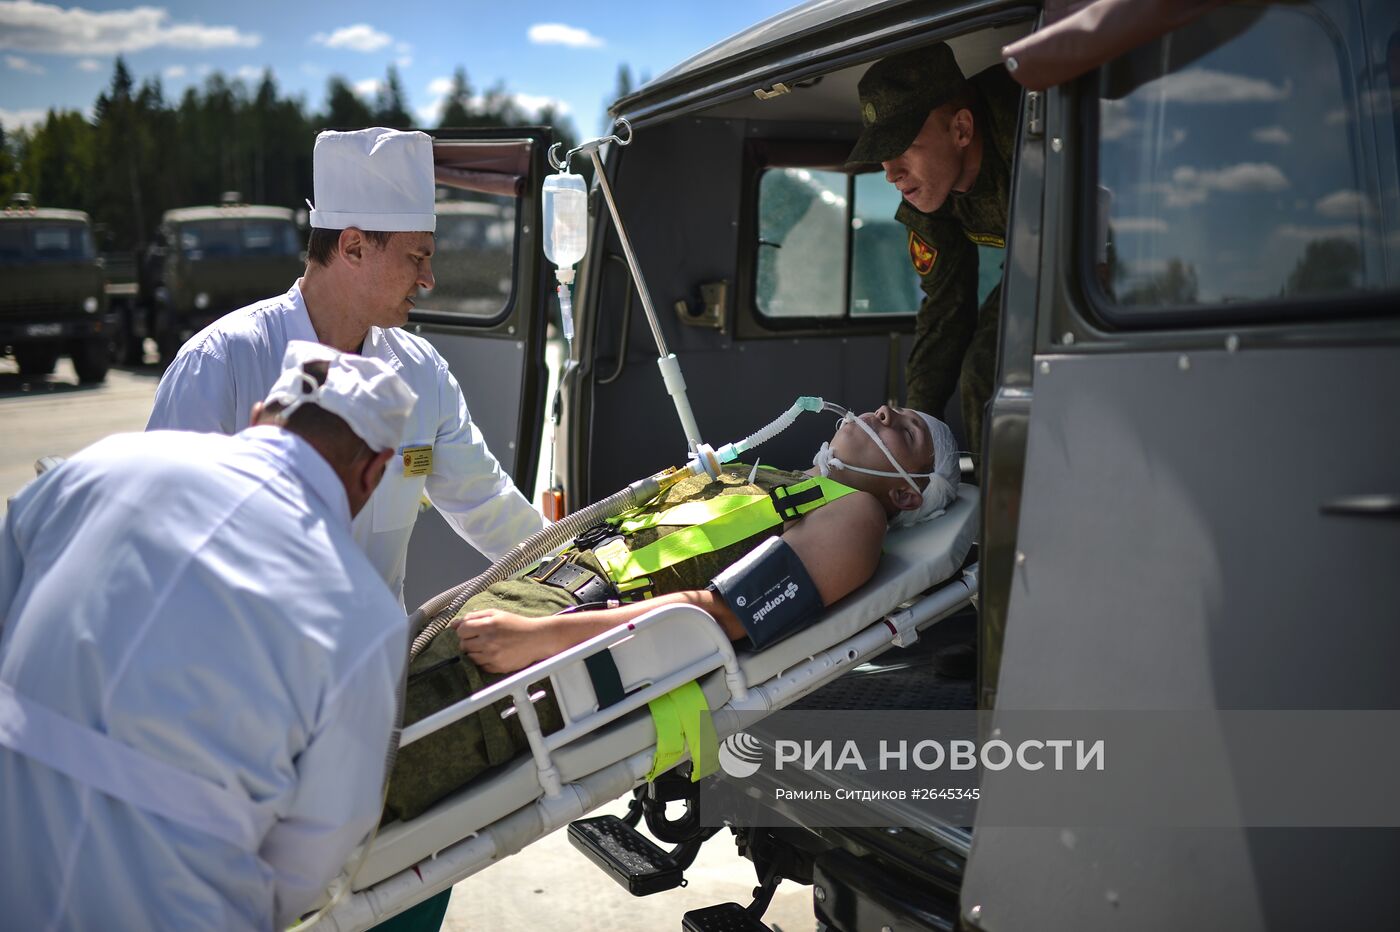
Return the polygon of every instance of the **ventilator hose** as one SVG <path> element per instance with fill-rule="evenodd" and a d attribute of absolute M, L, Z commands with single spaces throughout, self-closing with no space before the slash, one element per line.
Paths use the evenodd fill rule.
<path fill-rule="evenodd" d="M 425 617 L 432 618 L 414 640 L 410 650 L 410 660 L 417 657 L 437 635 L 446 629 L 455 615 L 469 599 L 496 583 L 506 579 L 553 553 L 573 539 L 605 519 L 640 506 L 656 496 L 662 488 L 657 477 L 649 477 L 633 483 L 620 491 L 548 526 L 525 539 L 480 575 L 431 599 L 412 614 L 409 620 L 410 630 Z"/>
<path fill-rule="evenodd" d="M 720 457 L 723 462 L 729 462 L 778 435 L 792 425 L 799 415 L 805 411 L 820 411 L 823 403 L 822 399 L 811 396 L 802 396 L 789 408 L 773 421 L 734 444 L 721 448 Z"/>

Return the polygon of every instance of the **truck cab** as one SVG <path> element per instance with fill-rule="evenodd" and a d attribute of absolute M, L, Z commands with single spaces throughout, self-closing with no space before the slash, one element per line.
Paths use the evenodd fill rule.
<path fill-rule="evenodd" d="M 70 355 L 81 383 L 102 383 L 108 370 L 108 347 L 105 329 L 106 304 L 102 265 L 96 254 L 89 215 L 80 211 L 34 206 L 27 195 L 20 195 L 0 215 L 0 345 L 16 359 L 21 375 L 38 377 L 51 374 L 60 355 Z"/>
<path fill-rule="evenodd" d="M 996 378 L 977 461 L 966 464 L 980 497 L 980 595 L 960 637 L 976 651 L 975 679 L 959 683 L 930 667 L 914 678 L 893 649 L 831 701 L 848 708 L 1130 710 L 1395 709 L 1400 700 L 1393 671 L 1400 600 L 1400 434 L 1383 407 L 1400 382 L 1400 9 L 1379 0 L 1220 5 L 1138 37 L 1063 81 L 1020 96 L 1004 247 L 980 245 L 983 294 L 1001 282 Z M 1000 50 L 1066 14 L 1063 3 L 805 3 L 696 55 L 612 106 L 631 125 L 630 143 L 607 148 L 603 166 L 706 440 L 740 438 L 799 395 L 819 395 L 861 409 L 904 398 L 904 370 L 921 298 L 906 234 L 891 220 L 900 198 L 882 174 L 844 165 L 862 124 L 856 84 L 874 61 L 946 41 L 966 76 L 1005 66 Z M 897 820 L 864 830 L 823 827 L 792 811 L 786 828 L 736 827 L 739 845 L 759 874 L 810 884 L 820 929 L 1287 929 L 1388 927 L 1399 909 L 1400 832 L 1389 828 L 1016 828 Z M 589 247 L 575 291 L 578 331 L 555 404 L 545 382 L 551 276 L 539 257 L 539 188 L 548 136 L 521 130 L 488 140 L 438 138 L 439 165 L 492 166 L 516 182 L 511 295 L 488 317 L 422 309 L 410 323 L 448 357 L 489 440 L 521 486 L 548 485 L 572 509 L 685 458 L 686 439 L 656 369 L 657 348 L 608 208 L 595 186 Z M 441 530 L 423 520 L 410 550 L 409 602 L 472 574 Z M 831 426 L 799 423 L 761 450 L 764 463 L 802 467 Z M 970 450 L 956 398 L 942 414 Z M 730 928 L 761 929 L 761 907 L 745 912 Z"/>
<path fill-rule="evenodd" d="M 140 363 L 142 342 L 146 336 L 154 338 L 163 362 L 169 362 L 185 340 L 226 313 L 286 290 L 299 276 L 304 266 L 303 239 L 291 208 L 241 204 L 236 194 L 229 194 L 219 206 L 177 208 L 165 212 L 155 239 L 139 261 L 140 309 L 128 325 L 127 363 Z"/>

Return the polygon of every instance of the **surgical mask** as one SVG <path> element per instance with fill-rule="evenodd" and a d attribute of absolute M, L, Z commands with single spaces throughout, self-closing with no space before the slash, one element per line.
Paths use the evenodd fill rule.
<path fill-rule="evenodd" d="M 866 433 L 893 466 L 895 471 L 883 471 L 850 465 L 842 461 L 831 451 L 830 442 L 824 442 L 814 458 L 813 464 L 822 476 L 829 476 L 832 469 L 842 469 L 852 472 L 880 477 L 901 478 L 922 498 L 923 489 L 914 481 L 915 477 L 928 478 L 935 476 L 936 472 L 911 473 L 904 469 L 871 426 L 848 410 L 831 402 L 823 402 L 823 409 L 837 413 L 843 422 L 852 422 Z"/>

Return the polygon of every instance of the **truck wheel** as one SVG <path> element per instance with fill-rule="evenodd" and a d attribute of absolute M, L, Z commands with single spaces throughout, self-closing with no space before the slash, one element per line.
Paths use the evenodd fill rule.
<path fill-rule="evenodd" d="M 118 346 L 118 355 L 119 361 L 122 365 L 134 367 L 144 364 L 144 336 L 137 332 L 135 313 L 128 312 L 124 317 L 124 324 Z"/>
<path fill-rule="evenodd" d="M 182 345 L 178 335 L 170 332 L 161 332 L 157 337 L 157 343 L 159 359 L 159 364 L 162 370 L 166 369 L 174 360 Z"/>
<path fill-rule="evenodd" d="M 49 375 L 53 372 L 60 354 L 59 348 L 56 344 L 41 343 L 14 346 L 13 350 L 21 376 L 37 377 Z"/>
<path fill-rule="evenodd" d="M 105 380 L 110 364 L 110 352 L 107 339 L 100 337 L 81 341 L 73 347 L 72 359 L 80 384 L 97 384 Z"/>

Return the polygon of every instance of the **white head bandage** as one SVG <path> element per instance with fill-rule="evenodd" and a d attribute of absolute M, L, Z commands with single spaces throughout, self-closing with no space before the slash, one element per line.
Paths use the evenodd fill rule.
<path fill-rule="evenodd" d="M 842 421 L 854 423 L 867 434 L 891 464 L 895 471 L 877 470 L 846 464 L 833 454 L 829 442 L 824 442 L 814 458 L 813 464 L 822 476 L 828 476 L 833 468 L 870 475 L 903 479 L 922 498 L 919 509 L 899 511 L 889 522 L 896 527 L 913 525 L 942 514 L 956 494 L 960 476 L 960 467 L 956 442 L 946 424 L 920 411 L 915 411 L 924 421 L 929 431 L 934 449 L 934 471 L 909 473 L 898 461 L 872 428 L 850 411 L 828 402 L 824 406 L 841 414 Z M 921 489 L 914 478 L 927 478 L 927 484 Z"/>
<path fill-rule="evenodd" d="M 308 341 L 294 340 L 288 343 L 283 362 L 283 371 L 265 399 L 265 404 L 277 403 L 283 406 L 279 417 L 288 418 L 303 404 L 313 404 L 341 418 L 375 452 L 398 449 L 417 397 L 404 380 L 386 364 L 378 359 L 343 353 L 325 345 Z M 321 383 L 304 369 L 307 364 L 322 361 L 328 363 L 326 379 Z"/>
<path fill-rule="evenodd" d="M 351 132 L 326 131 L 319 134 L 314 147 L 313 162 L 315 205 L 310 204 L 310 223 L 313 228 L 339 230 L 354 226 L 362 230 L 396 232 L 435 232 L 435 181 L 431 137 L 421 132 L 409 132 L 377 127 Z"/>

